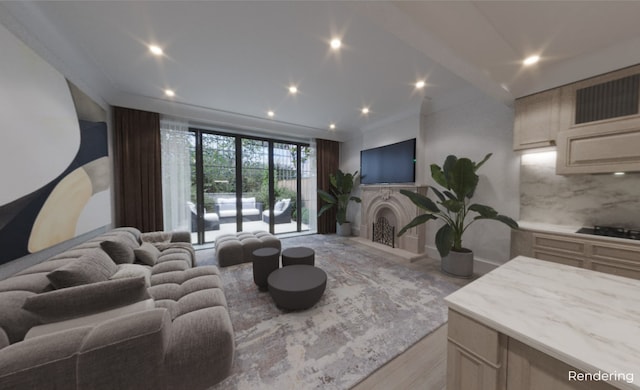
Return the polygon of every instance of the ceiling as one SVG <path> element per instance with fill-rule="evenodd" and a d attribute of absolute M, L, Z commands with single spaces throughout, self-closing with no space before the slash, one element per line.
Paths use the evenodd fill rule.
<path fill-rule="evenodd" d="M 640 31 L 637 20 L 640 13 L 640 2 L 592 1 L 461 1 L 377 2 L 285 1 L 180 1 L 130 2 L 112 1 L 46 2 L 1 2 L 2 6 L 67 67 L 76 67 L 86 83 L 95 86 L 108 104 L 128 106 L 213 122 L 296 132 L 298 136 L 315 136 L 344 140 L 385 123 L 417 114 L 425 96 L 435 103 L 451 100 L 458 92 L 473 86 L 508 105 L 514 98 L 640 62 Z M 532 53 L 542 57 L 540 63 L 525 69 L 521 60 Z M 331 51 L 328 41 L 339 36 L 344 44 L 339 51 Z M 156 58 L 148 50 L 149 43 L 163 47 L 164 55 Z M 424 90 L 414 88 L 417 80 L 427 81 Z M 289 85 L 296 85 L 299 91 L 295 96 L 288 93 Z M 163 94 L 168 87 L 177 94 L 170 99 Z M 361 114 L 362 107 L 370 107 L 369 115 Z M 273 119 L 266 116 L 269 109 L 275 113 Z"/>

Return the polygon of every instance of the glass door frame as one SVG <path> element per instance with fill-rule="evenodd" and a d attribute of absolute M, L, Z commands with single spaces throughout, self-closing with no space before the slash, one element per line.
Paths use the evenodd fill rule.
<path fill-rule="evenodd" d="M 243 228 L 242 203 L 243 185 L 242 164 L 242 140 L 247 139 L 268 142 L 268 202 L 267 209 L 270 213 L 269 224 L 269 232 L 275 235 L 274 206 L 276 202 L 275 191 L 275 182 L 274 143 L 296 145 L 296 151 L 296 232 L 302 232 L 302 147 L 309 147 L 310 143 L 239 134 L 219 129 L 215 130 L 196 127 L 190 127 L 188 131 L 194 133 L 196 145 L 195 150 L 196 201 L 197 219 L 197 238 L 198 244 L 210 243 L 205 241 L 204 200 L 204 177 L 203 144 L 202 140 L 203 134 L 207 134 L 231 137 L 235 137 L 235 185 L 236 207 L 241 212 L 236 212 L 236 231 L 241 232 Z"/>

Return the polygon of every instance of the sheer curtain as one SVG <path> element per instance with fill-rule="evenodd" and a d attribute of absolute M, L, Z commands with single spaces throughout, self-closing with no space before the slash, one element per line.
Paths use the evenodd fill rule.
<path fill-rule="evenodd" d="M 191 230 L 191 214 L 187 203 L 191 200 L 191 151 L 194 147 L 194 135 L 189 130 L 188 122 L 163 117 L 160 121 L 162 165 L 162 183 L 164 226 L 164 231 Z"/>

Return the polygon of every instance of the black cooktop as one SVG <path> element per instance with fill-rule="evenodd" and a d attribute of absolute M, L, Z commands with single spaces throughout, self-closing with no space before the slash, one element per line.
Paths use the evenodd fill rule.
<path fill-rule="evenodd" d="M 627 229 L 619 227 L 605 226 L 599 226 L 597 225 L 592 228 L 584 227 L 578 230 L 577 233 L 589 234 L 603 236 L 612 237 L 623 238 L 627 239 L 640 240 L 640 230 L 634 229 Z"/>

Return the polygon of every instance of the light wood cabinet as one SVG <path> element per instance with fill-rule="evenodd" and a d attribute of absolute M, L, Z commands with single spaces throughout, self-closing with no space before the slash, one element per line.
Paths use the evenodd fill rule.
<path fill-rule="evenodd" d="M 624 171 L 640 171 L 640 65 L 635 66 L 567 85 L 560 89 L 560 131 L 557 135 L 557 155 L 556 174 L 606 173 Z"/>
<path fill-rule="evenodd" d="M 520 98 L 515 101 L 514 138 L 513 150 L 522 150 L 534 148 L 545 147 L 555 145 L 557 134 L 559 130 L 560 94 L 560 88 L 551 90 Z"/>
<path fill-rule="evenodd" d="M 511 257 L 520 255 L 529 256 L 539 259 L 592 270 L 636 279 L 640 279 L 640 242 L 631 241 L 624 243 L 594 236 L 594 238 L 581 236 L 556 233 L 545 233 L 523 230 L 512 232 Z"/>
<path fill-rule="evenodd" d="M 604 382 L 586 381 L 569 381 L 569 371 L 577 372 L 574 368 L 560 361 L 522 343 L 510 337 L 508 341 L 507 363 L 508 364 L 506 389 L 531 390 L 606 390 L 615 389 L 614 387 Z"/>
<path fill-rule="evenodd" d="M 568 380 L 569 371 L 582 372 L 566 364 L 455 311 L 450 309 L 448 325 L 447 390 L 609 390 L 615 388 L 607 383 L 588 381 L 584 382 Z"/>
<path fill-rule="evenodd" d="M 449 309 L 448 332 L 447 373 L 447 390 L 504 390 L 506 381 L 506 336 L 455 311 Z"/>

